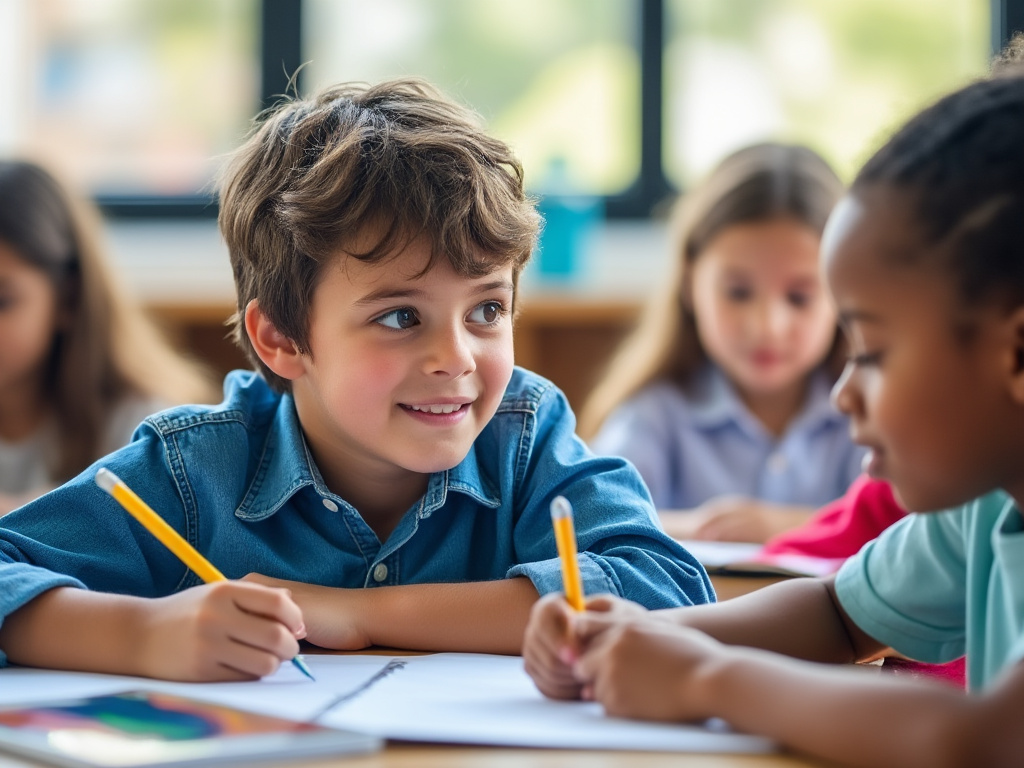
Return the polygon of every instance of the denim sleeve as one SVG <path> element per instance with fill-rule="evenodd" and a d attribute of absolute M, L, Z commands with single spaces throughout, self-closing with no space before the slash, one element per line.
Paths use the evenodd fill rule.
<path fill-rule="evenodd" d="M 515 485 L 517 516 L 514 541 L 520 564 L 508 570 L 508 576 L 527 576 L 541 594 L 562 590 L 561 572 L 549 512 L 551 499 L 563 494 L 573 506 L 582 578 L 587 594 L 610 593 L 629 599 L 652 609 L 714 602 L 714 592 L 705 570 L 691 554 L 661 530 L 648 491 L 634 467 L 622 458 L 594 456 L 574 433 L 575 419 L 562 393 L 552 386 L 542 397 L 533 418 L 527 420 Z"/>
<path fill-rule="evenodd" d="M 93 481 L 98 466 L 107 466 L 156 509 L 175 529 L 184 530 L 183 505 L 165 464 L 162 441 L 150 430 L 143 429 L 139 440 L 106 457 L 74 479 L 0 519 L 0 621 L 42 593 L 56 587 L 85 588 L 98 591 L 153 597 L 169 594 L 179 587 L 188 573 L 185 567 Z M 0 649 L 0 666 L 6 664 L 6 657 Z"/>

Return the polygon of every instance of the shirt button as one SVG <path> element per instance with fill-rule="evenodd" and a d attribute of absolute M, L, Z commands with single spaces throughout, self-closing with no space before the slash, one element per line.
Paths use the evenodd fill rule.
<path fill-rule="evenodd" d="M 379 563 L 374 567 L 372 575 L 374 580 L 379 583 L 386 580 L 388 573 L 388 567 L 383 563 Z"/>
<path fill-rule="evenodd" d="M 338 511 L 338 507 L 336 503 L 329 499 L 325 498 L 322 501 L 324 507 L 330 511 L 334 512 Z"/>
<path fill-rule="evenodd" d="M 787 470 L 788 464 L 786 456 L 782 452 L 777 452 L 770 455 L 767 462 L 769 470 L 775 474 L 779 474 Z"/>

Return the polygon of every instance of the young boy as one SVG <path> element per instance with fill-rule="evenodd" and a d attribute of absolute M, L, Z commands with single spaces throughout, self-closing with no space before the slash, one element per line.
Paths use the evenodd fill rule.
<path fill-rule="evenodd" d="M 621 595 L 653 608 L 713 601 L 708 577 L 692 557 L 657 528 L 648 495 L 637 473 L 623 460 L 592 457 L 573 433 L 575 422 L 564 398 L 549 382 L 513 366 L 512 319 L 517 280 L 535 242 L 539 219 L 523 190 L 521 168 L 506 146 L 484 134 L 471 113 L 445 100 L 422 82 L 399 81 L 368 88 L 340 86 L 278 108 L 236 154 L 222 186 L 220 224 L 229 249 L 239 298 L 234 334 L 260 371 L 229 374 L 222 405 L 174 409 L 147 418 L 129 446 L 102 460 L 232 581 L 205 585 L 94 484 L 95 466 L 63 487 L 6 517 L 0 535 L 0 662 L 192 680 L 241 679 L 268 674 L 297 652 L 300 637 L 330 649 L 358 649 L 373 644 L 420 649 L 518 653 L 532 603 L 562 586 L 549 515 L 550 499 L 562 493 L 574 504 L 584 589 Z"/>

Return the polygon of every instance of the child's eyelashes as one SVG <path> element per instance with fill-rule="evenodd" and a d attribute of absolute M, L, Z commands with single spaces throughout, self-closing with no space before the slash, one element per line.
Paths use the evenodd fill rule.
<path fill-rule="evenodd" d="M 846 362 L 850 365 L 861 367 L 872 366 L 879 364 L 881 362 L 882 354 L 880 351 L 875 351 L 849 355 Z"/>
<path fill-rule="evenodd" d="M 811 302 L 811 297 L 809 294 L 800 292 L 795 292 L 787 295 L 786 300 L 787 298 L 788 303 L 797 308 L 806 308 Z"/>
<path fill-rule="evenodd" d="M 373 322 L 390 329 L 399 330 L 405 330 L 419 324 L 419 319 L 416 313 L 412 308 L 406 307 L 394 309 L 374 318 Z"/>
<path fill-rule="evenodd" d="M 744 286 L 732 286 L 725 289 L 725 296 L 728 301 L 735 303 L 742 303 L 750 301 L 754 298 L 754 289 Z M 798 309 L 807 308 L 812 302 L 812 294 L 801 291 L 793 291 L 785 294 L 785 301 L 791 306 Z"/>
<path fill-rule="evenodd" d="M 392 330 L 407 330 L 421 324 L 421 320 L 416 310 L 410 307 L 400 307 L 375 317 L 371 322 Z M 503 302 L 493 300 L 483 302 L 472 309 L 466 317 L 468 323 L 476 325 L 495 325 L 504 317 L 508 315 L 509 311 Z"/>
<path fill-rule="evenodd" d="M 508 314 L 508 310 L 502 302 L 496 301 L 486 301 L 474 308 L 470 313 L 467 319 L 471 322 L 477 324 L 491 325 L 495 324 L 502 318 Z"/>
<path fill-rule="evenodd" d="M 752 292 L 750 288 L 743 286 L 731 286 L 726 289 L 726 295 L 727 299 L 733 302 L 743 302 L 748 300 L 752 297 Z"/>

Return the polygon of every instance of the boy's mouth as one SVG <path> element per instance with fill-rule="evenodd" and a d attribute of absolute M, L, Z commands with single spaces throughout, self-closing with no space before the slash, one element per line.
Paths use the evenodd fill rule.
<path fill-rule="evenodd" d="M 412 411 L 433 414 L 450 414 L 461 410 L 468 407 L 469 403 L 447 403 L 445 404 L 428 404 L 418 405 L 400 404 L 402 408 Z"/>

